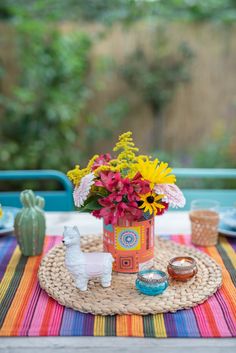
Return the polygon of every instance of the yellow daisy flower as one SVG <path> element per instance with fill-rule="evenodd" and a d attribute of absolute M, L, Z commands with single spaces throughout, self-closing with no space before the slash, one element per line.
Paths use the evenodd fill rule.
<path fill-rule="evenodd" d="M 152 188 L 153 188 L 155 184 L 172 184 L 176 182 L 176 178 L 175 175 L 171 174 L 172 170 L 172 169 L 168 167 L 168 163 L 164 163 L 162 162 L 158 165 L 159 162 L 157 158 L 153 161 L 148 160 L 150 159 L 144 160 L 142 158 L 138 158 L 137 163 L 135 166 L 136 171 L 140 172 L 143 178 L 144 179 L 150 182 L 151 189 Z"/>
<path fill-rule="evenodd" d="M 166 207 L 158 202 L 159 201 L 165 196 L 163 195 L 157 195 L 154 193 L 150 192 L 150 193 L 139 195 L 140 199 L 140 201 L 143 203 L 138 207 L 145 210 L 142 211 L 147 212 L 149 212 L 151 216 L 154 212 L 155 216 L 159 210 L 164 208 Z"/>

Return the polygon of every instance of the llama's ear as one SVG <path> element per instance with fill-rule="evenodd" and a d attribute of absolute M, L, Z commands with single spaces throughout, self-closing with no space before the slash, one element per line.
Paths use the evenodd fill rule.
<path fill-rule="evenodd" d="M 79 235 L 79 230 L 77 226 L 73 226 L 73 228 Z"/>

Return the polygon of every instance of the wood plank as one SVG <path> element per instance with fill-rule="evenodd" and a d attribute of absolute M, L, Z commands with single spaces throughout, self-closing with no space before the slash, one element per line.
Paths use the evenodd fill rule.
<path fill-rule="evenodd" d="M 158 348 L 158 353 L 172 353 L 174 349 L 174 353 L 189 353 L 191 348 L 191 353 L 203 353 L 206 349 L 208 353 L 221 353 L 222 349 L 226 353 L 232 353 L 236 351 L 236 339 L 168 339 L 131 338 L 115 337 L 32 337 L 22 337 L 20 338 L 1 338 L 0 343 L 0 353 L 28 353 L 33 351 L 35 353 L 42 353 L 42 348 L 44 353 L 50 353 L 66 351 L 72 353 L 76 352 L 99 353 L 126 353 L 147 353 L 156 353 Z"/>

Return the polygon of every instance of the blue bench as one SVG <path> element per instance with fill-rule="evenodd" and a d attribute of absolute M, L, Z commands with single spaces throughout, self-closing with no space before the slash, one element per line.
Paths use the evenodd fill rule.
<path fill-rule="evenodd" d="M 13 180 L 17 181 L 24 180 L 57 180 L 62 186 L 64 190 L 56 191 L 36 191 L 37 194 L 43 196 L 46 202 L 46 207 L 44 208 L 48 211 L 70 211 L 74 210 L 74 206 L 72 196 L 73 187 L 66 175 L 61 172 L 53 170 L 23 170 L 21 171 L 0 171 L 0 181 L 4 180 L 9 181 Z M 218 200 L 222 206 L 231 206 L 236 205 L 236 189 L 214 189 L 214 184 L 212 189 L 195 189 L 191 188 L 187 189 L 183 189 L 187 202 L 184 210 L 188 210 L 193 199 L 199 199 L 204 198 Z M 205 180 L 214 179 L 212 180 L 227 179 L 236 180 L 236 169 L 192 169 L 178 168 L 173 170 L 177 177 L 177 185 L 179 180 Z M 0 192 L 0 203 L 7 206 L 21 207 L 19 197 L 20 192 L 12 192 Z"/>

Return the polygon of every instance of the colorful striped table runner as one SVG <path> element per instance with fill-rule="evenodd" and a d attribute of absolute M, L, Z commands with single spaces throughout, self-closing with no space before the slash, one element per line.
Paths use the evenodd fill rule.
<path fill-rule="evenodd" d="M 41 260 L 41 256 L 28 258 L 21 255 L 14 237 L 0 237 L 0 336 L 125 336 L 148 337 L 231 337 L 236 336 L 236 275 L 235 271 L 236 259 L 235 255 L 236 239 L 220 237 L 220 242 L 216 247 L 200 248 L 200 250 L 210 255 L 221 265 L 223 272 L 223 287 L 206 302 L 192 309 L 179 311 L 175 313 L 141 316 L 136 315 L 98 316 L 77 312 L 62 306 L 48 296 L 39 286 L 37 279 L 37 271 Z M 47 237 L 45 243 L 45 253 L 62 239 L 59 237 Z M 190 245 L 190 236 L 169 236 L 174 242 Z"/>

